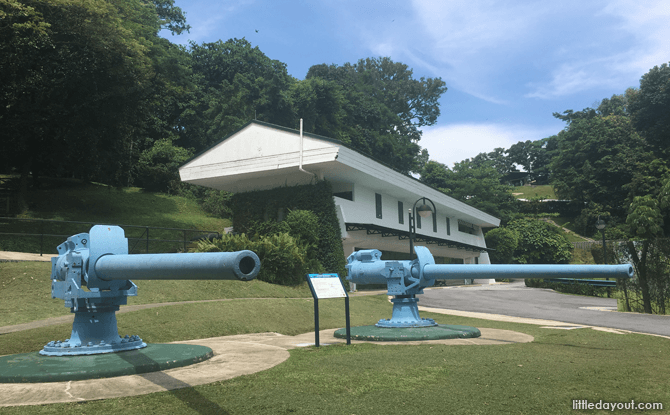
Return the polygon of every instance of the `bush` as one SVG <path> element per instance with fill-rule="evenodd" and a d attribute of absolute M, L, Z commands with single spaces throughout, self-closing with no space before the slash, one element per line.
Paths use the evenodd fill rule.
<path fill-rule="evenodd" d="M 232 196 L 232 193 L 224 191 L 212 189 L 208 189 L 205 193 L 203 198 L 200 201 L 202 208 L 207 212 L 218 218 L 226 218 L 231 217 L 232 213 L 230 206 L 230 200 Z"/>
<path fill-rule="evenodd" d="M 523 218 L 512 221 L 507 226 L 491 230 L 486 235 L 487 245 L 495 249 L 490 255 L 494 263 L 545 264 L 553 264 L 568 263 L 572 257 L 573 246 L 560 229 L 545 222 L 539 220 Z"/>
<path fill-rule="evenodd" d="M 288 285 L 296 285 L 304 281 L 304 275 L 308 273 L 308 267 L 309 263 L 304 246 L 300 245 L 296 239 L 287 233 L 261 236 L 255 240 L 249 238 L 244 234 L 224 234 L 222 238 L 211 241 L 202 240 L 197 243 L 197 252 L 230 252 L 244 250 L 251 250 L 257 254 L 261 262 L 261 269 L 257 277 L 261 281 L 275 284 Z"/>
<path fill-rule="evenodd" d="M 329 272 L 336 272 L 341 276 L 345 275 L 345 259 L 341 239 L 340 226 L 338 221 L 330 184 L 326 181 L 320 181 L 315 184 L 277 188 L 268 190 L 237 193 L 232 197 L 233 223 L 234 229 L 238 232 L 243 232 L 249 235 L 277 232 L 288 232 L 295 237 L 299 237 L 304 243 L 314 239 L 310 234 L 314 230 L 318 236 L 316 252 L 313 257 L 309 249 L 308 258 L 315 258 L 323 269 Z M 314 222 L 303 215 L 316 215 L 316 227 L 305 224 Z M 283 211 L 288 214 L 284 221 L 273 220 L 281 217 Z M 309 269 L 314 272 L 324 272 L 317 269 Z M 291 220 L 295 214 L 295 221 Z M 300 213 L 306 211 L 310 213 Z"/>
<path fill-rule="evenodd" d="M 155 191 L 166 191 L 180 182 L 178 171 L 178 167 L 194 155 L 192 150 L 185 149 L 174 145 L 170 139 L 161 139 L 154 142 L 152 147 L 146 150 L 140 155 L 138 163 L 138 176 L 137 181 L 140 186 L 148 190 Z"/>
<path fill-rule="evenodd" d="M 517 249 L 519 244 L 519 234 L 515 230 L 503 227 L 490 230 L 486 233 L 485 238 L 487 247 L 494 249 L 495 251 L 489 252 L 491 262 L 497 264 L 505 264 L 512 263 L 514 258 L 514 253 Z"/>

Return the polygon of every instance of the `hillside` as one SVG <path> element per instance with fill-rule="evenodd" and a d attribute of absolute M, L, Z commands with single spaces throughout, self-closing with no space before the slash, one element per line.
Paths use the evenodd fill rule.
<path fill-rule="evenodd" d="M 42 184 L 39 190 L 30 190 L 27 197 L 28 209 L 20 218 L 28 219 L 32 218 L 67 221 L 174 228 L 221 232 L 226 227 L 231 225 L 230 219 L 221 219 L 208 214 L 192 199 L 160 193 L 147 192 L 135 187 L 121 189 L 96 183 L 86 183 L 76 180 L 42 178 Z M 24 233 L 55 235 L 62 236 L 44 237 L 45 252 L 55 252 L 55 247 L 63 241 L 63 235 L 70 235 L 87 231 L 91 224 L 61 224 L 48 222 L 44 223 L 25 221 L 21 222 L 0 220 L 0 233 Z M 25 237 L 0 235 L 0 249 L 27 252 L 39 252 L 39 237 Z M 151 230 L 150 239 L 156 238 L 176 240 L 183 239 L 184 232 Z M 127 227 L 125 236 L 146 239 L 145 229 Z M 197 236 L 200 232 L 187 233 L 186 239 Z M 177 250 L 176 246 L 168 250 Z"/>

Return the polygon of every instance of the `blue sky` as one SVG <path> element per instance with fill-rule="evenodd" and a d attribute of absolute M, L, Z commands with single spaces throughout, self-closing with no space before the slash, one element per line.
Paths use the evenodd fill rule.
<path fill-rule="evenodd" d="M 421 146 L 427 148 L 432 159 L 448 165 L 499 147 L 508 148 L 517 141 L 536 140 L 558 133 L 565 125 L 551 115 L 568 109 L 579 110 L 638 85 L 641 76 L 654 66 L 670 62 L 670 5 L 667 0 L 573 1 L 427 1 L 322 0 L 316 1 L 258 0 L 210 1 L 200 0 L 175 0 L 175 5 L 182 8 L 192 29 L 182 36 L 164 35 L 173 42 L 185 44 L 190 40 L 200 43 L 244 37 L 269 57 L 286 63 L 290 75 L 302 80 L 312 65 L 324 63 L 339 65 L 368 57 L 388 56 L 395 61 L 404 63 L 414 70 L 414 77 L 441 77 L 449 89 L 440 100 L 441 116 L 433 127 L 424 127 Z"/>

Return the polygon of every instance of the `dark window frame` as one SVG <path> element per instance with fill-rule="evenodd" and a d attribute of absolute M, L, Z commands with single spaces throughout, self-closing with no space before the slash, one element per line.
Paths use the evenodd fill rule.
<path fill-rule="evenodd" d="M 378 193 L 375 193 L 376 216 L 377 219 L 381 219 L 383 218 L 382 209 L 382 195 Z"/>

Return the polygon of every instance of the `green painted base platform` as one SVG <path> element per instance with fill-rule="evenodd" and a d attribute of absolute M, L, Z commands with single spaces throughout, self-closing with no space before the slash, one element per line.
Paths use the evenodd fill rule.
<path fill-rule="evenodd" d="M 480 332 L 477 328 L 467 326 L 455 325 L 440 325 L 428 327 L 388 328 L 382 328 L 374 326 L 366 326 L 350 327 L 351 340 L 382 341 L 418 341 L 463 338 L 473 338 L 482 336 Z M 334 336 L 338 338 L 346 338 L 346 328 L 335 331 Z"/>
<path fill-rule="evenodd" d="M 204 346 L 179 344 L 148 344 L 146 348 L 136 350 L 84 356 L 42 356 L 38 352 L 10 355 L 0 357 L 0 383 L 33 383 L 71 381 L 102 378 L 145 373 L 186 366 L 206 360 L 213 357 L 213 350 Z"/>

